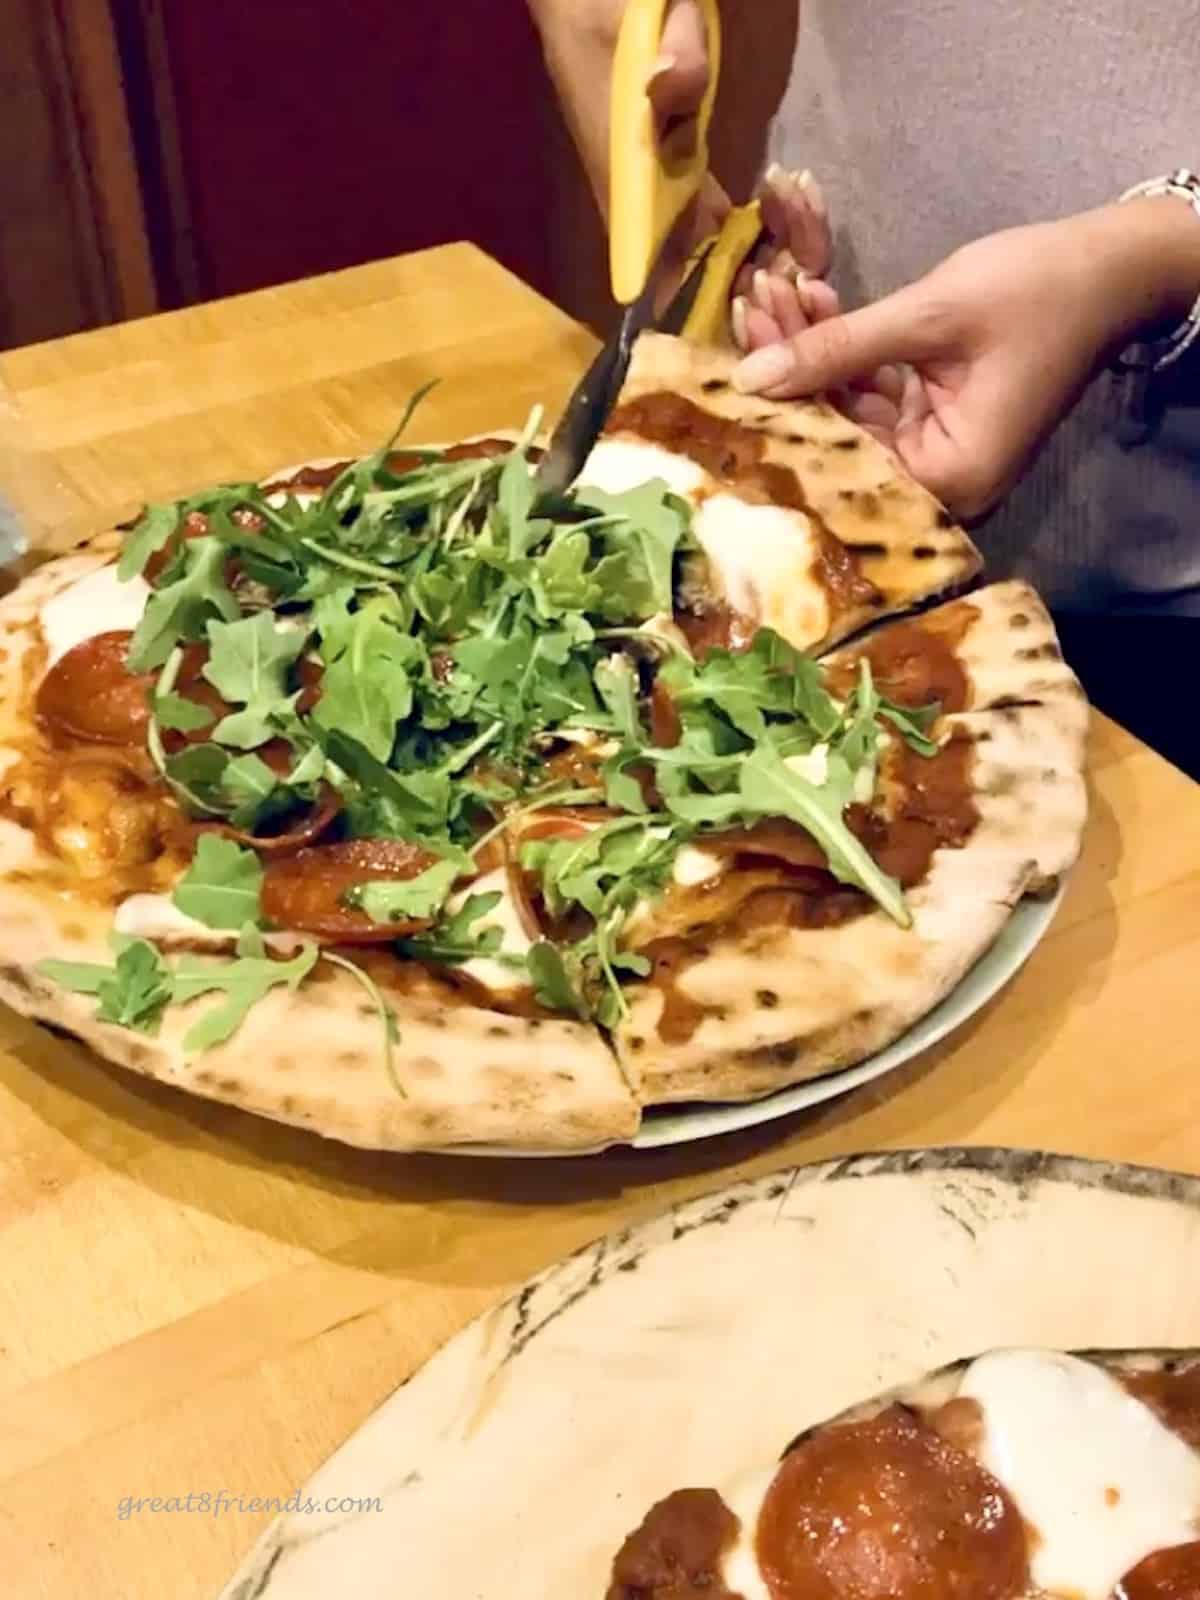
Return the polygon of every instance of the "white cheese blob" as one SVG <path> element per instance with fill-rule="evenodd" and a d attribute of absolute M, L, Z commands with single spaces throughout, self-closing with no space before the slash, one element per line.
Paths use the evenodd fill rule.
<path fill-rule="evenodd" d="M 155 941 L 168 941 L 172 939 L 202 939 L 206 942 L 217 940 L 231 943 L 236 941 L 236 933 L 221 934 L 179 910 L 168 895 L 143 893 L 134 895 L 121 902 L 114 915 L 114 929 L 119 934 Z"/>
<path fill-rule="evenodd" d="M 115 564 L 108 564 L 94 571 L 54 596 L 41 608 L 40 625 L 47 648 L 49 668 L 80 643 L 99 634 L 137 629 L 151 592 L 149 584 L 139 576 L 122 583 L 118 578 Z"/>
<path fill-rule="evenodd" d="M 728 605 L 763 626 L 773 628 L 798 649 L 806 649 L 826 637 L 831 621 L 828 597 L 813 575 L 819 551 L 811 524 L 802 513 L 768 505 L 752 505 L 730 494 L 713 494 L 697 508 L 693 523 L 694 534 L 708 557 Z"/>
<path fill-rule="evenodd" d="M 503 931 L 502 948 L 509 953 L 523 955 L 531 948 L 532 942 L 522 926 L 518 910 L 512 896 L 506 870 L 502 867 L 472 882 L 468 888 L 453 895 L 447 902 L 447 910 L 452 913 L 459 911 L 468 898 L 496 892 L 501 897 L 494 909 L 471 924 L 475 934 L 497 926 Z M 509 992 L 525 988 L 530 980 L 522 968 L 511 967 L 490 957 L 477 957 L 463 963 L 459 968 L 492 991 Z"/>
<path fill-rule="evenodd" d="M 579 485 L 589 485 L 613 494 L 622 493 L 656 478 L 664 480 L 673 492 L 684 498 L 692 497 L 705 487 L 707 479 L 702 468 L 685 456 L 677 455 L 652 444 L 620 438 L 602 438 L 594 447 L 577 480 Z"/>
<path fill-rule="evenodd" d="M 722 1559 L 722 1576 L 727 1589 L 746 1600 L 772 1600 L 756 1556 L 755 1549 L 758 1522 L 764 1501 L 778 1470 L 778 1462 L 768 1468 L 745 1474 L 721 1495 L 727 1506 L 740 1520 L 737 1538 Z"/>
<path fill-rule="evenodd" d="M 684 845 L 676 855 L 673 865 L 673 877 L 675 884 L 681 887 L 692 887 L 715 878 L 725 871 L 727 863 L 724 857 L 692 845 Z"/>
<path fill-rule="evenodd" d="M 818 743 L 812 750 L 786 758 L 783 764 L 790 770 L 815 787 L 821 787 L 827 783 L 829 747 L 824 743 Z"/>
<path fill-rule="evenodd" d="M 1107 1600 L 1122 1578 L 1154 1551 L 1195 1540 L 1200 1509 L 1200 1456 L 1104 1370 L 1059 1352 L 1013 1350 L 990 1353 L 973 1362 L 964 1376 L 959 1395 L 976 1400 L 983 1411 L 985 1433 L 978 1459 L 1007 1490 L 1036 1536 L 1031 1541 L 1031 1569 L 1036 1586 L 1052 1594 L 1068 1594 L 1081 1600 Z"/>

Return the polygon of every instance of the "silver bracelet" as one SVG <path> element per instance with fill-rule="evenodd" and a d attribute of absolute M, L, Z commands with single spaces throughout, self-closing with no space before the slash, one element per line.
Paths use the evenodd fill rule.
<path fill-rule="evenodd" d="M 1170 334 L 1147 349 L 1142 357 L 1119 356 L 1113 365 L 1123 371 L 1158 372 L 1178 362 L 1200 337 L 1200 295 L 1187 316 Z M 1180 168 L 1170 174 L 1146 181 L 1131 188 L 1120 197 L 1120 203 L 1143 197 L 1173 196 L 1187 201 L 1200 221 L 1200 178 L 1188 168 Z"/>

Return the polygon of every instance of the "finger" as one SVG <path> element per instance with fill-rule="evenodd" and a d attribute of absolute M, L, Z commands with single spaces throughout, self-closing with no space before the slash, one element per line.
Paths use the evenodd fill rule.
<path fill-rule="evenodd" d="M 784 339 L 794 338 L 809 325 L 800 304 L 794 280 L 789 280 L 777 274 L 763 273 L 764 289 L 768 299 L 768 305 Z"/>
<path fill-rule="evenodd" d="M 905 380 L 903 371 L 892 363 L 879 368 L 873 378 L 873 386 L 898 409 L 902 400 Z"/>
<path fill-rule="evenodd" d="M 698 113 L 708 86 L 710 72 L 707 36 L 702 14 L 695 0 L 676 0 L 665 21 L 659 56 L 647 85 L 647 92 L 653 106 L 659 139 L 665 151 L 674 158 L 685 158 L 694 151 L 698 129 Z"/>
<path fill-rule="evenodd" d="M 746 302 L 746 323 L 747 351 L 754 351 L 780 344 L 784 339 L 783 332 L 773 314 L 764 310 L 753 302 Z"/>
<path fill-rule="evenodd" d="M 822 277 L 828 271 L 832 252 L 832 239 L 824 194 L 810 173 L 791 173 L 774 164 L 765 173 L 760 193 L 764 224 L 770 236 L 787 247 L 799 266 L 809 273 Z"/>
<path fill-rule="evenodd" d="M 823 280 L 807 276 L 796 284 L 801 306 L 810 322 L 825 321 L 840 314 L 841 309 L 840 300 L 836 290 Z"/>
<path fill-rule="evenodd" d="M 754 354 L 740 363 L 733 373 L 733 384 L 743 392 L 765 393 L 774 398 L 821 391 L 870 374 L 879 367 L 900 360 L 922 360 L 934 354 L 941 343 L 949 341 L 951 331 L 940 308 L 931 317 L 926 292 L 916 284 L 860 310 L 819 322 L 788 342 Z"/>
<path fill-rule="evenodd" d="M 739 294 L 734 297 L 731 304 L 731 330 L 735 344 L 740 351 L 747 354 L 751 348 L 747 323 L 748 303 L 745 296 Z"/>

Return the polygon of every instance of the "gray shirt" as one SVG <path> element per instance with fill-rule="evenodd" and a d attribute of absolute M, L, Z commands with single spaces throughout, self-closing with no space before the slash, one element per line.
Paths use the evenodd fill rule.
<path fill-rule="evenodd" d="M 791 168 L 811 168 L 829 197 L 837 234 L 834 279 L 848 305 L 879 296 L 926 271 L 961 243 L 1004 227 L 1068 214 L 1111 200 L 1132 184 L 1182 165 L 1200 165 L 1200 4 L 1182 0 L 903 0 L 802 0 L 800 36 L 792 80 L 772 134 L 772 158 Z M 1200 615 L 1200 362 L 1190 363 L 1150 395 L 1157 421 L 1146 443 L 1123 449 L 1115 430 L 1128 392 L 1123 382 L 1101 375 L 1056 433 L 1029 475 L 977 534 L 994 576 L 1017 572 L 1032 579 L 1052 603 L 1086 609 L 1166 609 Z"/>

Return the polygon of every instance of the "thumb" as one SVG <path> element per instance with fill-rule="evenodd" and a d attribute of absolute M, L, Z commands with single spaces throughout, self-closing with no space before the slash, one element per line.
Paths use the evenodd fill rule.
<path fill-rule="evenodd" d="M 767 346 L 746 357 L 733 372 L 734 387 L 744 393 L 770 393 L 775 399 L 820 392 L 870 377 L 878 368 L 895 362 L 920 361 L 935 353 L 938 342 L 920 285 L 912 285 L 864 308 L 818 322 L 788 340 Z"/>
<path fill-rule="evenodd" d="M 708 86 L 710 70 L 707 35 L 703 17 L 695 0 L 675 0 L 664 24 L 660 54 L 647 88 L 661 137 L 668 137 L 676 125 L 696 117 Z"/>

